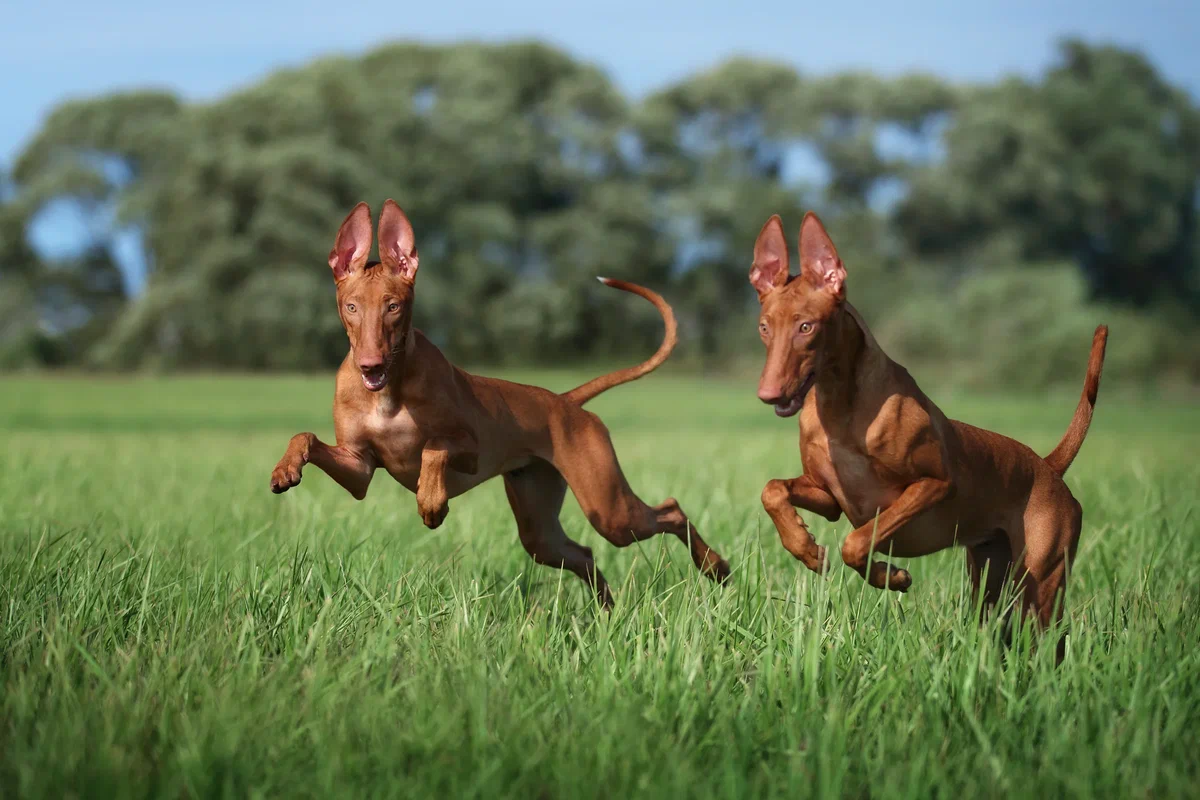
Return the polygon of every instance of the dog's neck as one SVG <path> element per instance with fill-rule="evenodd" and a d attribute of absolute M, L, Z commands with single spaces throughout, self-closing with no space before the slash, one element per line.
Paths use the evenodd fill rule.
<path fill-rule="evenodd" d="M 875 366 L 880 357 L 886 358 L 856 309 L 846 301 L 833 318 L 833 324 L 826 334 L 828 338 L 822 363 L 817 373 L 814 386 L 819 404 L 830 411 L 852 407 L 864 378 Z"/>
<path fill-rule="evenodd" d="M 389 377 L 387 386 L 377 394 L 381 410 L 388 413 L 396 407 L 403 404 L 405 390 L 420 383 L 420 372 L 423 366 L 415 356 L 417 331 L 410 323 L 403 340 L 403 344 L 399 351 L 400 356 Z"/>

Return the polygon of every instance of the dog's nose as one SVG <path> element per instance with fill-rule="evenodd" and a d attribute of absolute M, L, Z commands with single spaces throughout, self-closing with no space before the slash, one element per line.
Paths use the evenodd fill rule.
<path fill-rule="evenodd" d="M 763 402 L 769 404 L 775 404 L 782 398 L 782 387 L 776 386 L 766 386 L 760 385 L 757 394 L 758 398 Z"/>
<path fill-rule="evenodd" d="M 382 356 L 374 358 L 360 358 L 358 363 L 361 372 L 366 373 L 372 372 L 379 369 L 383 366 L 384 360 Z"/>

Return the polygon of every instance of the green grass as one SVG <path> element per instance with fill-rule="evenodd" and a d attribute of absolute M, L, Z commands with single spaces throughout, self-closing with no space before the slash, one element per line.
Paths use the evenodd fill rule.
<path fill-rule="evenodd" d="M 419 523 L 413 497 L 381 473 L 360 504 L 311 467 L 301 487 L 279 498 L 267 491 L 270 470 L 295 431 L 330 435 L 331 378 L 98 379 L 0 376 L 0 795 L 7 797 L 317 797 L 938 796 L 1137 797 L 1194 796 L 1200 772 L 1200 560 L 1194 495 L 1199 484 L 1200 410 L 1101 394 L 1096 423 L 1067 480 L 1085 508 L 1085 529 L 1067 603 L 1071 630 L 1066 661 L 1054 670 L 1052 648 L 1032 648 L 1026 634 L 1005 652 L 995 627 L 973 623 L 961 551 L 906 562 L 915 584 L 905 597 L 873 591 L 843 566 L 820 580 L 784 552 L 757 499 L 765 480 L 799 473 L 796 422 L 778 420 L 754 398 L 753 385 L 654 376 L 598 399 L 631 483 L 648 502 L 674 495 L 735 569 L 733 585 L 723 590 L 698 579 L 679 543 L 661 539 L 622 551 L 603 543 L 569 500 L 563 516 L 570 535 L 593 547 L 618 599 L 611 617 L 596 612 L 579 580 L 532 564 L 521 549 L 500 483 L 492 482 L 453 502 L 446 525 L 430 533 Z M 950 414 L 1017 436 L 1045 453 L 1065 428 L 1075 396 L 1004 398 L 938 397 Z M 834 545 L 850 527 L 808 517 L 819 540 Z M 525 377 L 562 390 L 586 376 L 551 373 Z"/>

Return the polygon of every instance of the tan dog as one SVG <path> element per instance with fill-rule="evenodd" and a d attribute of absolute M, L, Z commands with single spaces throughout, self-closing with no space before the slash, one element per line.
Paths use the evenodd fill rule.
<path fill-rule="evenodd" d="M 271 489 L 278 494 L 300 483 L 303 466 L 312 462 L 358 499 L 364 498 L 375 469 L 381 467 L 416 496 L 418 510 L 427 527 L 438 528 L 448 513 L 450 500 L 495 475 L 502 475 L 522 544 L 536 563 L 569 570 L 590 584 L 604 607 L 613 603 L 607 583 L 595 565 L 591 550 L 567 538 L 558 518 L 569 485 L 593 528 L 619 548 L 661 532 L 673 533 L 688 546 L 695 565 L 706 575 L 721 582 L 729 576 L 729 565 L 702 540 L 674 498 L 650 508 L 632 492 L 620 468 L 606 427 L 581 405 L 605 390 L 648 374 L 667 359 L 677 339 L 673 311 L 659 295 L 637 285 L 601 278 L 607 285 L 645 297 L 659 309 L 666 326 L 666 338 L 655 355 L 643 364 L 604 375 L 562 395 L 540 388 L 471 375 L 454 366 L 411 322 L 418 257 L 413 230 L 402 210 L 389 198 L 379 219 L 379 251 L 382 263 L 367 262 L 373 236 L 369 206 L 360 202 L 343 222 L 328 260 L 336 281 L 339 312 L 352 348 L 338 371 L 333 413 L 337 446 L 325 445 L 312 432 L 295 435 L 271 476 Z"/>
<path fill-rule="evenodd" d="M 757 237 L 750 277 L 761 302 L 760 331 L 767 353 L 757 395 L 783 418 L 799 413 L 802 477 L 768 482 L 761 497 L 786 549 L 816 572 L 825 568 L 825 548 L 818 546 L 793 506 L 816 513 L 834 522 L 843 512 L 855 527 L 842 544 L 842 559 L 875 587 L 906 591 L 911 583 L 910 573 L 870 559 L 874 551 L 901 557 L 923 556 L 957 544 L 965 545 L 976 593 L 983 589 L 985 607 L 994 605 L 1008 576 L 1019 582 L 1025 609 L 1034 611 L 1041 625 L 1050 623 L 1080 536 L 1082 509 L 1061 478 L 1081 447 L 1092 417 L 1105 350 L 1107 326 L 1096 328 L 1083 393 L 1066 434 L 1045 460 L 1018 441 L 947 418 L 919 389 L 908 372 L 885 354 L 845 295 L 846 270 L 821 222 L 810 212 L 803 220 L 799 239 L 800 275 L 790 276 L 788 250 L 779 216 L 772 216 Z"/>

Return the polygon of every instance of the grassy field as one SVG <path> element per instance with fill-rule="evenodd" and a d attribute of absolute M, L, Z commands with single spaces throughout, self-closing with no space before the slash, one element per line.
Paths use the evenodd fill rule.
<path fill-rule="evenodd" d="M 654 376 L 601 397 L 592 406 L 609 424 L 632 486 L 651 503 L 673 494 L 735 570 L 725 590 L 698 579 L 680 543 L 663 539 L 617 551 L 592 532 L 570 498 L 563 517 L 569 534 L 592 547 L 618 598 L 612 616 L 597 613 L 578 579 L 532 564 L 519 545 L 501 484 L 494 481 L 453 502 L 447 524 L 433 533 L 421 526 L 412 496 L 381 473 L 360 504 L 311 467 L 301 486 L 280 498 L 267 491 L 270 470 L 295 431 L 330 437 L 331 378 L 92 379 L 0 376 L 0 793 L 5 797 L 625 797 L 629 796 L 1076 797 L 1195 797 L 1200 773 L 1200 562 L 1195 505 L 1200 476 L 1200 409 L 1101 395 L 1095 426 L 1067 480 L 1085 508 L 1085 530 L 1067 604 L 1071 630 L 1066 661 L 1055 671 L 1051 648 L 999 647 L 997 627 L 974 624 L 961 551 L 906 562 L 915 584 L 905 597 L 872 590 L 840 564 L 823 580 L 791 561 L 758 501 L 764 482 L 799 472 L 796 421 L 780 421 L 754 398 L 753 386 Z M 938 396 L 948 413 L 1021 438 L 1045 453 L 1065 429 L 1075 396 L 1005 399 Z M 850 525 L 808 518 L 819 541 L 836 544 Z M 584 376 L 550 373 L 521 376 L 563 390 Z"/>

